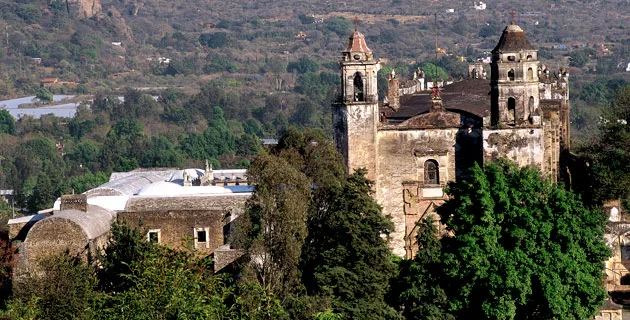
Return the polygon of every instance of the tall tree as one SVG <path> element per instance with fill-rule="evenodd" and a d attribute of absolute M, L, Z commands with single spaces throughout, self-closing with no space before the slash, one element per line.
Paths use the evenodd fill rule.
<path fill-rule="evenodd" d="M 610 107 L 604 110 L 600 124 L 600 132 L 597 142 L 590 144 L 580 151 L 589 156 L 593 161 L 591 182 L 583 184 L 590 187 L 577 186 L 585 198 L 590 199 L 596 204 L 615 198 L 621 199 L 625 207 L 630 206 L 630 154 L 630 84 L 621 87 L 614 93 Z"/>
<path fill-rule="evenodd" d="M 430 217 L 418 223 L 417 242 L 419 249 L 413 260 L 399 260 L 399 269 L 397 277 L 392 282 L 392 286 L 389 295 L 391 305 L 399 307 L 406 319 L 416 319 L 437 320 L 456 319 L 447 311 L 448 303 L 447 297 L 440 283 L 440 278 L 442 270 L 441 261 L 441 244 L 436 235 L 438 231 L 434 220 Z"/>
<path fill-rule="evenodd" d="M 284 159 L 263 152 L 253 162 L 248 172 L 248 176 L 256 183 L 256 189 L 254 194 L 247 203 L 246 213 L 240 220 L 239 231 L 241 244 L 246 250 L 247 256 L 251 257 L 251 265 L 254 269 L 254 273 L 261 286 L 268 292 L 276 296 L 283 297 L 295 290 L 298 286 L 300 274 L 298 267 L 299 260 L 303 244 L 307 233 L 306 226 L 307 213 L 310 197 L 310 184 L 305 175 L 297 170 Z"/>
<path fill-rule="evenodd" d="M 442 238 L 442 284 L 448 295 L 451 310 L 457 318 L 500 319 L 587 319 L 594 315 L 607 295 L 602 286 L 604 262 L 611 253 L 604 242 L 605 218 L 600 211 L 587 209 L 576 195 L 541 178 L 539 170 L 529 167 L 519 168 L 514 164 L 502 161 L 496 164 L 489 164 L 482 169 L 477 164 L 472 168 L 470 178 L 450 185 L 448 189 L 449 200 L 437 210 L 442 220 L 455 236 Z"/>
<path fill-rule="evenodd" d="M 385 303 L 385 295 L 388 290 L 389 282 L 396 272 L 386 237 L 393 229 L 393 224 L 381 213 L 381 209 L 371 196 L 372 184 L 365 176 L 365 170 L 360 170 L 350 176 L 338 187 L 334 186 L 329 189 L 326 205 L 319 208 L 319 215 L 311 219 L 309 226 L 309 233 L 303 259 L 304 283 L 311 294 L 330 297 L 333 311 L 341 314 L 348 319 L 396 319 L 400 317 L 398 312 Z"/>

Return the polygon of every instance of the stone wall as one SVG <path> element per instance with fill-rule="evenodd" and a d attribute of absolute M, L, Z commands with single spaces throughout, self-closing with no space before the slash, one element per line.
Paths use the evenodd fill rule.
<path fill-rule="evenodd" d="M 544 173 L 546 168 L 544 168 L 544 136 L 542 128 L 517 128 L 515 129 L 501 129 L 491 130 L 487 129 L 483 131 L 483 159 L 484 163 L 495 161 L 501 158 L 504 158 L 516 162 L 520 167 L 530 165 L 537 167 Z"/>
<path fill-rule="evenodd" d="M 559 169 L 560 167 L 560 157 L 561 151 L 560 147 L 561 139 L 561 123 L 559 110 L 560 106 L 552 106 L 546 105 L 541 107 L 543 111 L 544 141 L 544 168 L 546 168 L 546 175 L 550 178 L 552 182 L 557 182 L 560 175 Z"/>
<path fill-rule="evenodd" d="M 376 130 L 378 118 L 378 103 L 351 103 L 341 107 L 345 109 L 345 116 L 347 120 L 347 136 L 345 137 L 348 149 L 347 154 L 347 165 L 349 172 L 353 172 L 356 168 L 366 168 L 368 171 L 368 178 L 374 180 L 378 169 L 376 163 Z"/>
<path fill-rule="evenodd" d="M 79 257 L 85 261 L 94 256 L 95 252 L 90 252 L 89 247 L 90 240 L 80 226 L 69 220 L 52 217 L 39 221 L 31 228 L 26 239 L 21 245 L 19 249 L 20 254 L 18 262 L 14 271 L 16 278 L 29 272 L 39 273 L 39 261 L 44 258 L 53 255 L 67 253 L 71 256 Z"/>
<path fill-rule="evenodd" d="M 140 228 L 145 233 L 151 230 L 159 230 L 160 236 L 160 244 L 177 249 L 193 249 L 200 254 L 205 255 L 210 254 L 218 247 L 224 244 L 228 233 L 224 228 L 229 222 L 229 218 L 224 210 L 161 210 L 163 211 L 121 212 L 118 215 L 119 221 L 123 221 L 128 223 L 132 226 Z M 207 230 L 207 241 L 202 243 L 196 243 L 196 231 L 199 230 Z"/>
<path fill-rule="evenodd" d="M 413 230 L 416 221 L 432 212 L 432 203 L 441 203 L 443 196 L 441 190 L 447 182 L 455 179 L 456 173 L 455 163 L 456 155 L 456 143 L 458 128 L 449 129 L 401 130 L 378 130 L 378 173 L 376 181 L 376 199 L 383 208 L 383 214 L 390 217 L 396 229 L 390 236 L 390 245 L 395 254 L 402 257 L 407 255 L 405 248 L 409 235 Z M 439 165 L 439 185 L 429 188 L 423 185 L 424 181 L 424 162 L 430 159 L 437 161 Z M 405 189 L 409 190 L 405 199 Z M 408 202 L 407 207 L 404 200 Z"/>
<path fill-rule="evenodd" d="M 246 194 L 237 194 L 206 196 L 197 196 L 165 197 L 157 198 L 143 197 L 133 198 L 128 201 L 126 211 L 118 213 L 118 220 L 126 221 L 132 225 L 143 228 L 145 233 L 151 230 L 159 230 L 161 244 L 180 249 L 194 249 L 201 254 L 206 255 L 212 253 L 218 247 L 229 241 L 228 236 L 232 233 L 233 221 L 242 214 L 247 200 L 252 195 Z M 195 241 L 197 229 L 207 231 L 207 240 L 204 244 Z"/>

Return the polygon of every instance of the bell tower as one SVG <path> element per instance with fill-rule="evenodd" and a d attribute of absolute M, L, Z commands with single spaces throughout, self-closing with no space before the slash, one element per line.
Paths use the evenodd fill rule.
<path fill-rule="evenodd" d="M 366 168 L 370 179 L 375 180 L 376 174 L 376 134 L 378 122 L 378 104 L 377 73 L 380 68 L 379 62 L 375 60 L 372 52 L 367 46 L 364 35 L 358 31 L 358 20 L 355 19 L 355 31 L 350 35 L 348 46 L 343 52 L 343 56 L 340 62 L 341 72 L 341 91 L 337 101 L 334 106 L 333 118 L 334 128 L 334 135 L 337 148 L 344 156 L 350 174 L 357 168 Z"/>
<path fill-rule="evenodd" d="M 523 30 L 518 26 L 514 24 L 514 12 L 512 12 L 512 24 L 505 28 L 497 45 L 492 51 L 491 74 L 491 125 L 495 127 L 521 127 L 533 124 L 540 124 L 539 98 L 538 57 L 538 52 L 527 39 Z"/>

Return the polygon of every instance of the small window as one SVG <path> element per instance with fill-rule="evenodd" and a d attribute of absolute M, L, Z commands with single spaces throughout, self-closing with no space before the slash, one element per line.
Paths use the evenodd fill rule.
<path fill-rule="evenodd" d="M 526 61 L 531 61 L 533 59 L 532 55 L 527 55 L 526 59 L 528 60 Z"/>
<path fill-rule="evenodd" d="M 208 242 L 207 241 L 207 235 L 205 230 L 198 230 L 197 233 L 197 242 L 202 243 Z"/>
<path fill-rule="evenodd" d="M 147 239 L 150 243 L 154 243 L 158 244 L 161 243 L 161 234 L 160 229 L 150 229 L 147 233 Z"/>
<path fill-rule="evenodd" d="M 532 81 L 533 80 L 533 76 L 534 76 L 533 70 L 532 68 L 528 68 L 527 73 L 527 79 L 528 81 Z"/>
<path fill-rule="evenodd" d="M 205 227 L 201 227 L 199 228 L 193 228 L 194 242 L 194 248 L 209 248 L 210 246 L 209 232 L 209 228 Z"/>
<path fill-rule="evenodd" d="M 510 81 L 514 81 L 515 79 L 515 73 L 514 69 L 512 69 L 508 71 L 508 78 Z"/>
<path fill-rule="evenodd" d="M 515 61 L 516 60 L 515 56 L 508 56 L 508 61 Z"/>
<path fill-rule="evenodd" d="M 435 185 L 439 184 L 439 166 L 436 160 L 427 160 L 424 165 L 424 184 L 427 185 Z"/>

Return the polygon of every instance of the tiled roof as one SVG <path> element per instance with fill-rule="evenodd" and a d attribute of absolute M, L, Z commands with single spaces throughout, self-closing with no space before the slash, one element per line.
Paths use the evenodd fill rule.
<path fill-rule="evenodd" d="M 531 44 L 526 37 L 524 32 L 519 26 L 515 25 L 508 25 L 504 30 L 500 39 L 493 52 L 516 52 L 522 50 L 536 50 Z"/>
<path fill-rule="evenodd" d="M 370 53 L 373 51 L 372 50 L 368 48 L 366 43 L 365 40 L 364 35 L 357 30 L 355 30 L 351 35 L 349 38 L 349 43 L 345 51 L 344 52 L 348 53 L 361 52 Z"/>
<path fill-rule="evenodd" d="M 441 91 L 441 95 L 444 107 L 449 111 L 457 112 L 460 111 L 466 112 L 479 117 L 482 117 L 485 111 L 490 109 L 490 84 L 489 80 L 479 79 L 468 79 L 445 86 Z M 419 114 L 428 112 L 431 104 L 431 94 L 427 92 L 428 93 L 409 95 L 400 97 L 401 108 L 395 113 L 388 115 L 388 118 L 396 121 L 403 121 Z"/>

